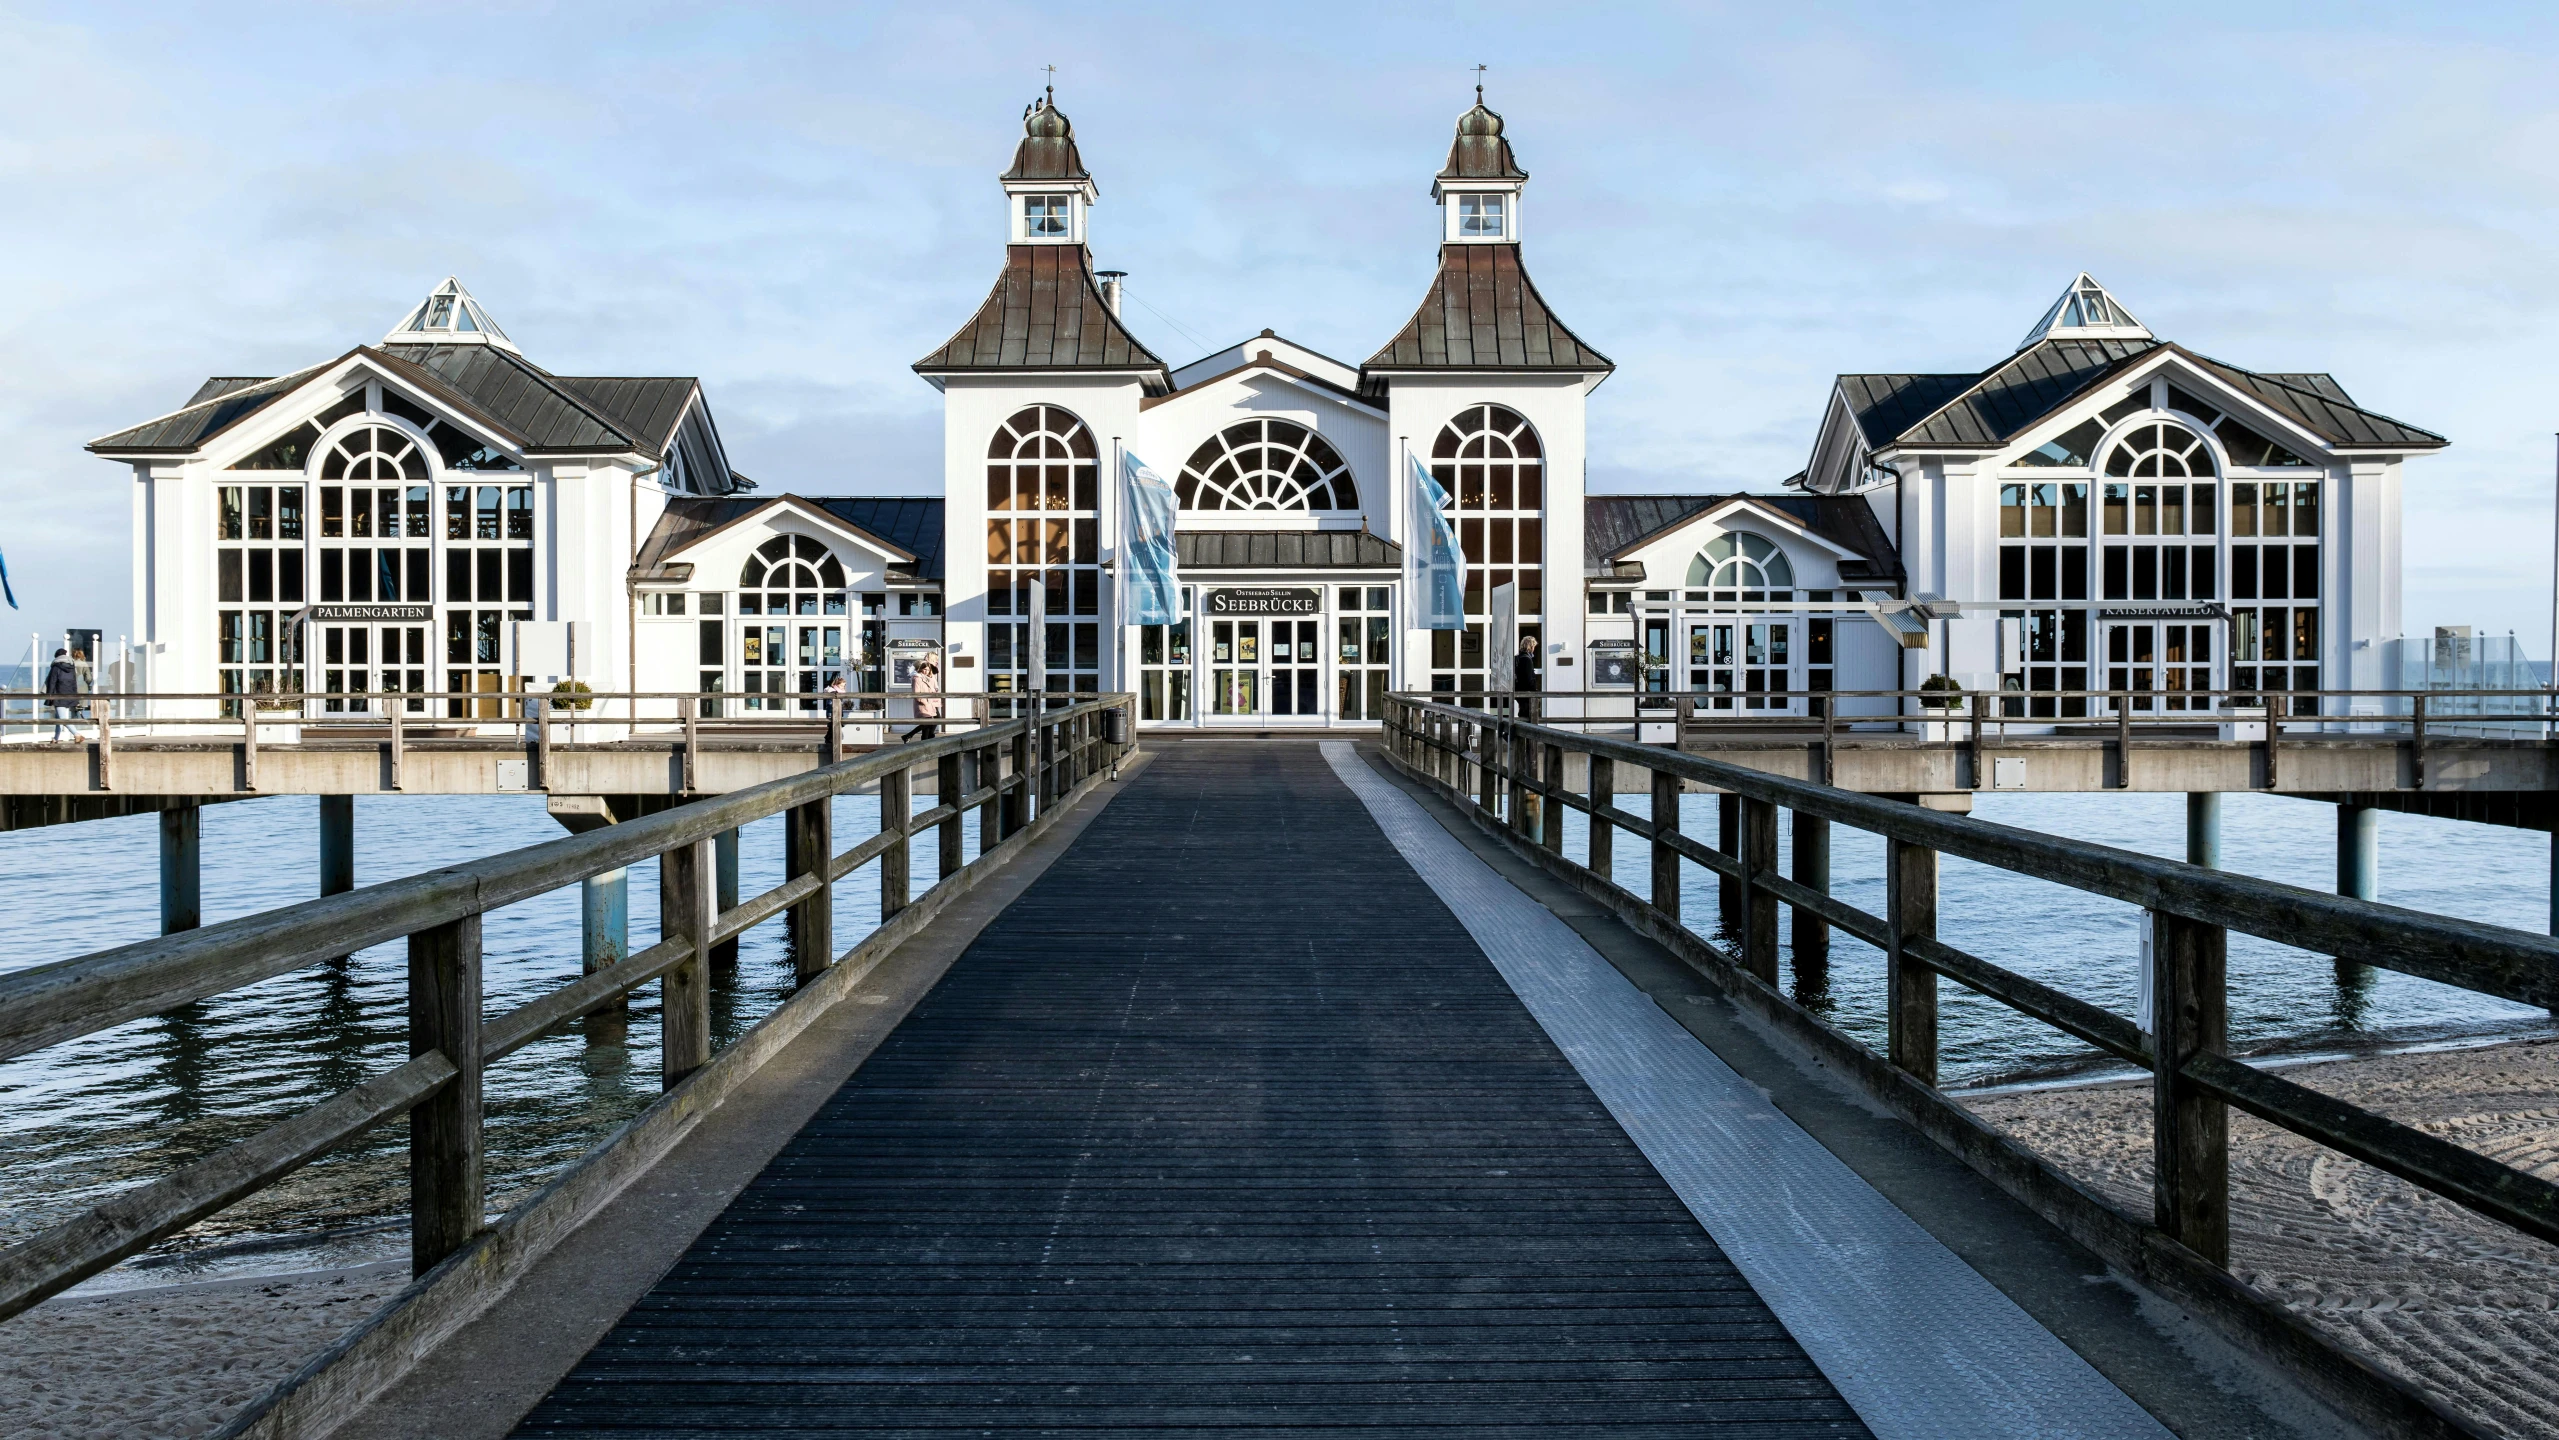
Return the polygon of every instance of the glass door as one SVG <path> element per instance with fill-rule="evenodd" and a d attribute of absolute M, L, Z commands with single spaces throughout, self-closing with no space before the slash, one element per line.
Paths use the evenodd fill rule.
<path fill-rule="evenodd" d="M 2211 710 L 2215 676 L 2215 623 L 2131 621 L 2113 623 L 2108 636 L 2107 689 L 2133 692 L 2129 704 L 2135 712 L 2155 710 Z"/>
<path fill-rule="evenodd" d="M 1788 692 L 1801 689 L 1793 680 L 1795 621 L 1787 620 L 1762 621 L 1716 619 L 1689 624 L 1689 689 L 1700 696 L 1701 708 L 1722 711 L 1744 710 L 1765 713 L 1794 713 L 1800 701 Z"/>
<path fill-rule="evenodd" d="M 1258 620 L 1215 620 L 1211 625 L 1210 686 L 1213 717 L 1230 719 L 1257 719 L 1261 714 L 1262 622 Z M 1289 622 L 1274 622 L 1275 628 L 1285 628 Z"/>
<path fill-rule="evenodd" d="M 1268 691 L 1272 716 L 1319 716 L 1322 712 L 1322 681 L 1320 643 L 1321 621 L 1309 620 L 1274 620 L 1269 623 Z"/>
<path fill-rule="evenodd" d="M 419 696 L 427 690 L 427 627 L 422 624 L 329 624 L 321 627 L 321 687 L 331 695 L 363 696 L 369 693 L 406 693 Z M 323 713 L 371 713 L 375 705 L 364 698 L 331 698 L 322 702 Z M 423 713 L 426 702 L 413 698 L 405 703 L 409 713 Z"/>

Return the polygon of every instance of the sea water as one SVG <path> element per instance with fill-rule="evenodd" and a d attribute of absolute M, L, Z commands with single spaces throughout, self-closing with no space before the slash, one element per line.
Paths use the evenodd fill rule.
<path fill-rule="evenodd" d="M 205 1157 L 406 1058 L 404 947 L 392 943 L 0 1064 L 0 1245 L 23 1239 L 118 1192 Z M 294 1268 L 403 1254 L 405 1244 L 406 1122 L 395 1120 L 92 1283 L 110 1285 Z M 628 1015 L 573 1022 L 493 1065 L 485 1078 L 490 1209 L 502 1211 L 645 1108 L 660 1093 L 656 986 L 632 998 Z M 2234 934 L 2229 955 L 2233 1038 L 2244 1047 L 2327 1047 L 2547 1032 L 2549 1015 L 2448 987 Z M 157 926 L 157 819 L 143 816 L 0 834 L 0 970 L 23 968 L 150 938 Z M 1941 876 L 1940 933 L 1971 952 L 2129 1016 L 2137 988 L 2137 909 L 1949 858 Z M 2549 838 L 2535 832 L 2382 814 L 2380 900 L 2540 933 L 2548 913 Z M 538 796 L 358 798 L 356 802 L 357 882 L 368 885 L 561 837 Z M 316 893 L 318 802 L 282 796 L 203 808 L 203 916 L 207 923 L 290 905 Z M 1949 1084 L 2066 1073 L 2100 1058 L 2084 1046 L 1952 984 L 1941 983 L 1941 1066 Z M 494 1016 L 575 978 L 580 968 L 580 894 L 574 886 L 488 915 L 484 928 L 486 1012 Z M 1984 819 L 2177 859 L 2185 839 L 2180 795 L 1986 795 L 1975 814 Z M 2332 806 L 2236 794 L 2223 798 L 2223 863 L 2233 870 L 2325 890 L 2335 877 Z M 1836 932 L 1826 981 L 1814 986 L 1781 955 L 1789 990 L 1865 1044 L 1883 1045 L 1882 955 Z M 722 1044 L 787 998 L 795 969 L 778 920 L 742 936 L 736 968 L 715 973 L 712 1018 Z M 1832 894 L 1870 913 L 1883 908 L 1881 840 L 1834 825 Z M 782 821 L 746 826 L 740 841 L 740 893 L 750 897 L 782 880 Z M 878 913 L 876 866 L 836 886 L 838 949 L 866 934 Z M 629 870 L 630 931 L 636 949 L 656 934 L 656 867 Z M 1684 865 L 1683 915 L 1714 934 L 1715 877 Z M 849 795 L 835 805 L 839 844 L 875 833 L 876 799 Z M 1645 894 L 1649 867 L 1639 839 L 1621 836 L 1615 866 L 1620 883 Z M 1715 799 L 1684 797 L 1683 830 L 1712 837 Z M 918 894 L 936 874 L 933 838 L 921 836 L 911 861 Z M 1588 854 L 1579 815 L 1568 824 L 1567 853 Z"/>

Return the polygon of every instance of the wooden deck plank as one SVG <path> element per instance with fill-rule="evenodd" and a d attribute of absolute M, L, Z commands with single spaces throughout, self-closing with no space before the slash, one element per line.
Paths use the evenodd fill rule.
<path fill-rule="evenodd" d="M 1867 1432 L 1571 1069 L 1466 934 L 1308 747 L 1198 747 L 1168 751 L 976 942 L 901 1027 L 519 1429 L 529 1435 L 1229 1433 L 1312 1436 L 1430 1431 L 1483 1436 L 1856 1436 Z"/>

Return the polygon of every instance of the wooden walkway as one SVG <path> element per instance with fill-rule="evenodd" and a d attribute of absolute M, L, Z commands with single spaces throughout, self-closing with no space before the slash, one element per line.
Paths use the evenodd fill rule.
<path fill-rule="evenodd" d="M 965 954 L 896 1032 L 654 1288 L 524 1422 L 518 1434 L 1067 1435 L 1865 1436 L 1866 1430 L 1564 1060 L 1466 933 L 1309 745 L 1171 746 Z"/>

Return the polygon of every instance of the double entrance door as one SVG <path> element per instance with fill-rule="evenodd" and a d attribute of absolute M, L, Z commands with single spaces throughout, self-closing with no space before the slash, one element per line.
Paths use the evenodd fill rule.
<path fill-rule="evenodd" d="M 413 623 L 328 623 L 318 626 L 318 688 L 329 697 L 320 702 L 321 713 L 381 713 L 388 702 L 364 698 L 370 694 L 424 694 L 429 688 L 428 624 Z M 406 701 L 407 712 L 422 713 L 427 705 L 421 698 Z"/>
<path fill-rule="evenodd" d="M 1209 720 L 1239 723 L 1271 717 L 1314 717 L 1323 714 L 1321 621 L 1313 619 L 1223 619 L 1210 621 Z"/>
<path fill-rule="evenodd" d="M 2119 620 L 2108 622 L 2104 689 L 2132 692 L 2127 702 L 2133 711 L 2213 709 L 2219 621 L 2179 620 Z"/>
<path fill-rule="evenodd" d="M 747 710 L 818 709 L 815 695 L 844 674 L 846 625 L 840 617 L 822 621 L 774 619 L 742 621 L 740 633 L 741 690 Z M 805 697 L 795 702 L 782 698 L 795 693 Z"/>
<path fill-rule="evenodd" d="M 1803 688 L 1793 680 L 1797 621 L 1734 618 L 1693 621 L 1688 624 L 1688 685 L 1700 710 L 1773 714 L 1801 713 L 1802 698 L 1786 693 Z"/>

